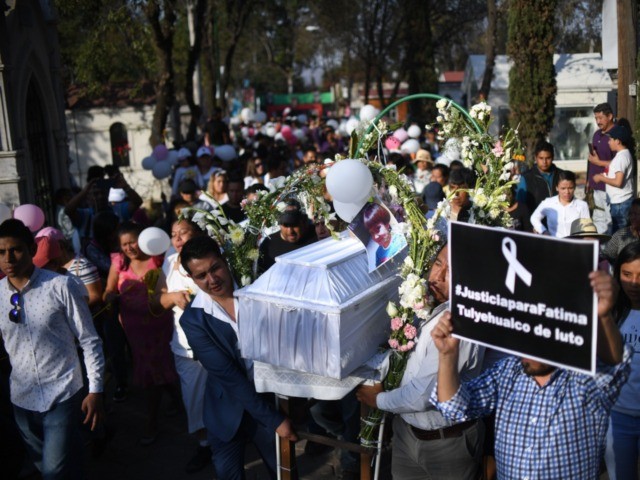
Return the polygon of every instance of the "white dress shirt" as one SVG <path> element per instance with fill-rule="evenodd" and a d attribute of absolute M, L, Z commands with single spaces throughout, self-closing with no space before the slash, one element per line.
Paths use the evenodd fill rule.
<path fill-rule="evenodd" d="M 571 223 L 578 218 L 590 219 L 588 204 L 585 201 L 575 198 L 567 205 L 562 205 L 558 195 L 545 199 L 540 203 L 531 216 L 530 222 L 538 233 L 543 233 L 548 230 L 550 235 L 559 238 L 569 237 L 571 230 Z M 547 228 L 541 223 L 545 217 L 547 221 Z"/>
<path fill-rule="evenodd" d="M 179 256 L 178 251 L 166 256 L 163 264 L 162 269 L 166 278 L 167 292 L 189 291 L 192 294 L 197 294 L 200 290 L 180 264 L 176 270 L 175 266 Z M 170 343 L 172 352 L 176 355 L 189 358 L 193 358 L 193 353 L 185 334 L 179 322 L 180 318 L 184 311 L 178 305 L 173 306 L 174 326 L 174 332 Z"/>
<path fill-rule="evenodd" d="M 89 393 L 103 392 L 104 359 L 101 342 L 96 332 L 91 314 L 80 287 L 69 277 L 36 267 L 28 282 L 20 293 L 20 318 L 18 324 L 9 320 L 9 313 L 13 308 L 9 299 L 16 291 L 6 277 L 0 281 L 0 329 L 12 366 L 10 381 L 11 399 L 14 404 L 24 409 L 39 412 L 48 411 L 54 405 L 70 398 L 83 386 L 83 376 L 76 346 L 76 338 L 82 350 L 89 383 Z"/>
<path fill-rule="evenodd" d="M 401 414 L 402 419 L 412 426 L 425 430 L 433 430 L 447 427 L 456 423 L 446 419 L 442 415 L 430 402 L 430 397 L 437 380 L 439 352 L 431 337 L 431 332 L 449 305 L 447 301 L 436 308 L 430 318 L 419 326 L 416 348 L 410 355 L 404 375 L 399 388 L 378 394 L 376 400 L 378 408 L 389 412 Z M 484 352 L 484 348 L 463 340 L 460 344 L 458 367 L 462 379 L 469 379 L 478 375 L 481 369 Z"/>
<path fill-rule="evenodd" d="M 233 329 L 238 340 L 238 323 L 232 319 L 222 307 L 206 293 L 200 290 L 196 295 L 192 303 L 192 307 L 197 308 L 201 308 L 208 314 L 219 320 L 229 324 Z M 251 359 L 243 358 L 250 379 L 253 379 L 253 362 Z M 238 321 L 239 302 L 237 298 L 234 298 L 234 306 L 235 316 Z M 242 357 L 238 341 L 235 346 L 236 350 L 239 352 L 239 356 Z"/>

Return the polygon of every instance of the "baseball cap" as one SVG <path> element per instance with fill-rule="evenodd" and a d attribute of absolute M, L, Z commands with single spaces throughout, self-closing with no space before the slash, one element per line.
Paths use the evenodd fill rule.
<path fill-rule="evenodd" d="M 35 255 L 33 258 L 33 263 L 39 268 L 43 268 L 52 261 L 60 257 L 62 253 L 58 240 L 54 240 L 52 237 L 44 236 L 36 239 L 37 250 Z"/>
<path fill-rule="evenodd" d="M 184 147 L 183 147 L 178 150 L 178 159 L 181 160 L 191 157 L 192 155 L 190 150 Z"/>
<path fill-rule="evenodd" d="M 278 219 L 278 225 L 295 225 L 300 224 L 305 216 L 302 211 L 302 207 L 298 201 L 293 199 L 287 199 L 286 202 L 286 206 L 284 211 L 280 215 Z"/>
<path fill-rule="evenodd" d="M 611 138 L 619 140 L 623 145 L 628 146 L 631 139 L 630 133 L 626 127 L 620 125 L 616 125 L 610 130 L 606 134 Z"/>
<path fill-rule="evenodd" d="M 179 193 L 191 194 L 197 192 L 198 188 L 196 184 L 193 180 L 189 179 L 185 179 L 180 182 L 179 187 Z"/>
<path fill-rule="evenodd" d="M 197 156 L 198 158 L 204 156 L 212 156 L 212 152 L 210 148 L 206 146 L 201 146 L 197 151 Z"/>

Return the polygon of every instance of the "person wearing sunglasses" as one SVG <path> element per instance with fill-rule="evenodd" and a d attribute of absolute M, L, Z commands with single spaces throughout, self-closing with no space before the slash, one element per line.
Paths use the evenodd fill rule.
<path fill-rule="evenodd" d="M 37 247 L 31 232 L 20 220 L 10 219 L 0 224 L 0 269 L 7 276 L 0 281 L 0 332 L 13 368 L 10 379 L 11 398 L 16 422 L 34 463 L 45 479 L 84 479 L 82 452 L 83 447 L 78 421 L 81 411 L 83 421 L 94 430 L 104 417 L 102 401 L 104 362 L 101 342 L 95 330 L 89 309 L 80 286 L 67 276 L 35 267 L 33 260 Z M 82 349 L 88 382 L 88 394 L 83 398 L 83 378 L 75 340 Z"/>

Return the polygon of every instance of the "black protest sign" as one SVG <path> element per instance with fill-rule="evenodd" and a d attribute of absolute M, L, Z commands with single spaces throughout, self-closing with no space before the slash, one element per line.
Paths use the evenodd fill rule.
<path fill-rule="evenodd" d="M 450 289 L 452 320 L 456 336 L 506 352 L 577 371 L 594 374 L 595 370 L 597 319 L 597 301 L 587 276 L 597 266 L 597 243 L 589 240 L 568 240 L 453 222 L 449 226 Z"/>

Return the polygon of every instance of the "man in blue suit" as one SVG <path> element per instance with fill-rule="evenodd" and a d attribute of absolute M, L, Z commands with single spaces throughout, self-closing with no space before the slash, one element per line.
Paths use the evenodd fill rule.
<path fill-rule="evenodd" d="M 252 363 L 241 358 L 238 347 L 237 326 L 238 303 L 233 296 L 234 284 L 229 268 L 216 242 L 209 237 L 201 236 L 189 240 L 183 247 L 181 253 L 181 264 L 201 290 L 181 317 L 180 322 L 196 357 L 209 373 L 205 393 L 204 419 L 213 453 L 213 461 L 218 479 L 228 480 L 244 479 L 244 453 L 246 444 L 251 441 L 256 445 L 272 478 L 276 478 L 275 433 L 284 438 L 293 441 L 297 439 L 290 420 L 262 399 L 256 391 L 252 378 Z"/>

